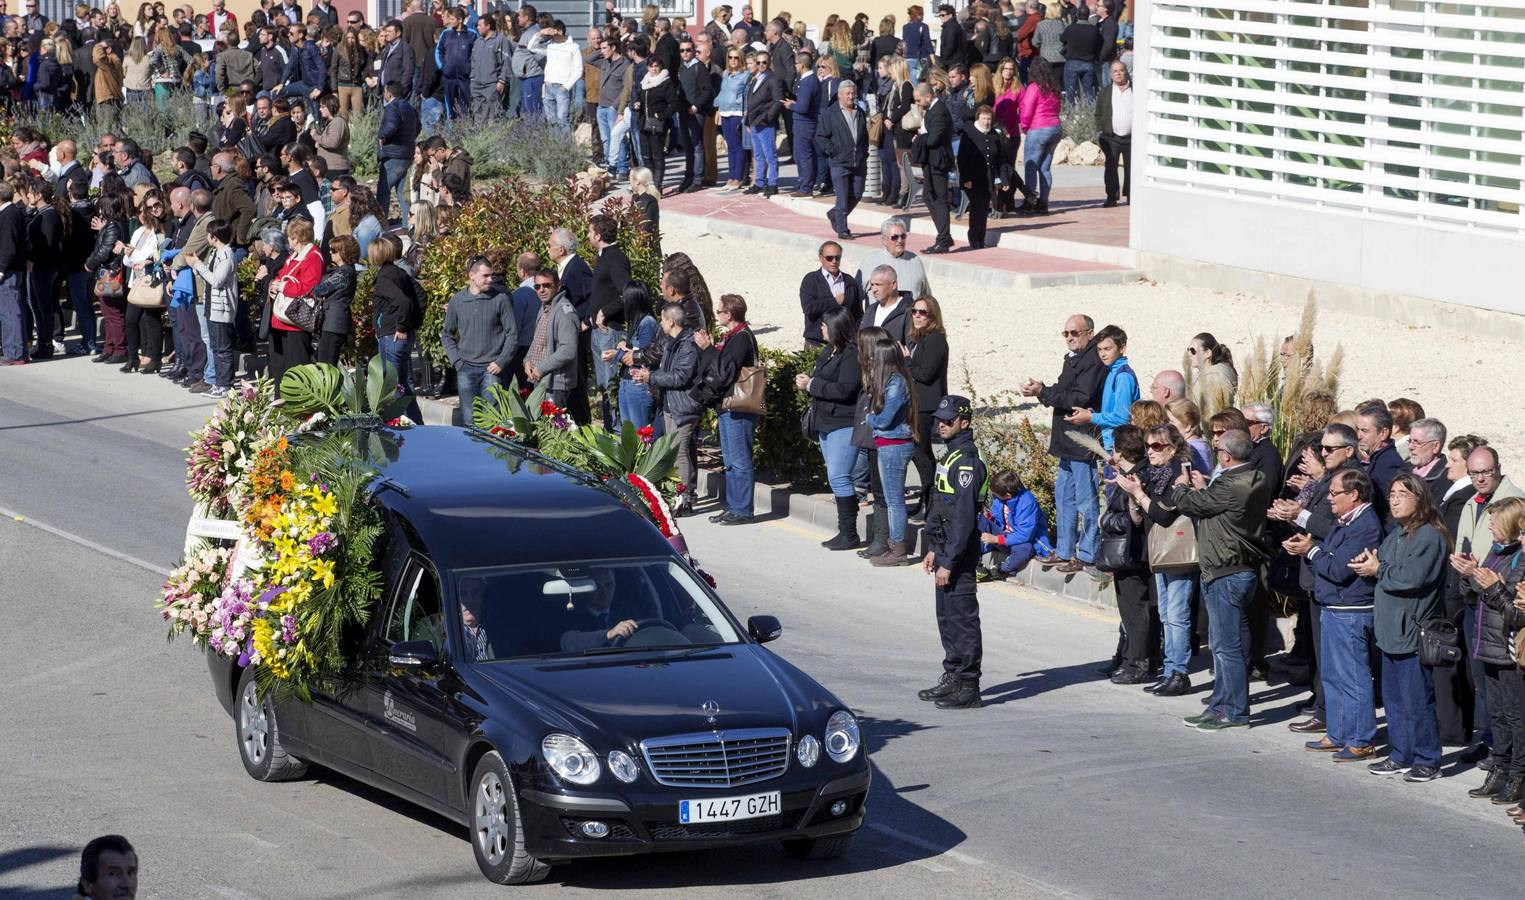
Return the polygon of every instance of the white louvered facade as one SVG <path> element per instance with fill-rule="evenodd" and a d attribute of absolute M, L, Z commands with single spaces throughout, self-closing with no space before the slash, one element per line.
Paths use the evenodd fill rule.
<path fill-rule="evenodd" d="M 1401 0 L 1158 0 L 1141 5 L 1135 75 L 1145 109 L 1135 186 L 1132 244 L 1137 249 L 1276 273 L 1525 313 L 1525 290 L 1514 273 L 1525 252 L 1525 0 L 1499 0 L 1483 5 Z"/>

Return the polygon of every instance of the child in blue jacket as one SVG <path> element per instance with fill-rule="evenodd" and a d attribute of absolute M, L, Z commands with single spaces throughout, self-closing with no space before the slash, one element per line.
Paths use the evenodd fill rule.
<path fill-rule="evenodd" d="M 1036 498 L 1014 471 L 1001 470 L 990 479 L 991 504 L 989 512 L 980 517 L 982 550 L 990 554 L 990 564 L 977 572 L 977 581 L 1002 580 L 1022 571 L 1034 557 L 1051 555 L 1052 549 L 1047 533 L 1047 522 Z"/>

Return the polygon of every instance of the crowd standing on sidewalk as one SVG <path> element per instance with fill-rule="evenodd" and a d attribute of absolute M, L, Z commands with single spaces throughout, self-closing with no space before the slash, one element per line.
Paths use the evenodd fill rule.
<path fill-rule="evenodd" d="M 885 201 L 913 202 L 918 165 L 939 238 L 926 252 L 946 252 L 950 212 L 966 210 L 976 239 L 988 209 L 1045 211 L 1060 96 L 1102 93 L 1098 121 L 1110 157 L 1127 158 L 1129 6 L 1058 4 L 940 6 L 935 41 L 916 5 L 903 26 L 832 19 L 816 43 L 785 13 L 767 24 L 722 6 L 701 30 L 649 13 L 636 22 L 613 10 L 580 50 L 564 25 L 527 4 L 489 13 L 410 2 L 405 16 L 373 30 L 358 13 L 265 4 L 242 30 L 218 0 L 209 13 L 145 5 L 136 23 L 81 4 L 70 22 L 5 16 L 0 99 L 47 109 L 116 108 L 193 91 L 217 125 L 155 162 L 129 134 L 105 132 L 89 152 L 21 125 L 0 154 L 0 337 L 7 367 L 68 353 L 222 397 L 261 355 L 274 375 L 311 360 L 333 363 L 355 325 L 351 304 L 361 266 L 375 270 L 374 332 L 405 393 L 426 301 L 416 277 L 423 250 L 472 197 L 471 157 L 424 128 L 428 117 L 542 115 L 563 126 L 591 112 L 603 162 L 630 183 L 645 227 L 656 233 L 667 154 L 683 153 L 682 192 L 719 185 L 716 133 L 727 140 L 725 189 L 774 194 L 780 146 L 800 164 L 799 195 L 833 190 L 832 228 L 844 238 L 870 152 L 885 160 Z M 1283 457 L 1272 442 L 1273 406 L 1234 403 L 1238 377 L 1230 351 L 1208 332 L 1186 342 L 1192 377 L 1167 369 L 1144 387 L 1128 363 L 1126 330 L 1076 313 L 1060 326 L 1064 352 L 1053 382 L 1029 372 L 1019 392 L 1052 411 L 1048 451 L 1058 464 L 1052 522 L 1016 471 L 988 471 L 972 439 L 978 409 L 947 390 L 949 347 L 940 308 L 903 218 L 890 217 L 860 271 L 844 272 L 840 241 L 826 241 L 802 266 L 800 327 L 815 365 L 795 381 L 809 407 L 801 428 L 820 451 L 839 519 L 827 550 L 855 550 L 877 568 L 919 563 L 933 579 L 945 671 L 921 696 L 945 709 L 980 706 L 981 642 L 976 584 L 1015 576 L 1030 565 L 1114 582 L 1123 625 L 1106 677 L 1166 697 L 1191 692 L 1192 655 L 1205 642 L 1214 682 L 1203 712 L 1185 723 L 1207 733 L 1250 724 L 1249 681 L 1263 673 L 1265 604 L 1272 594 L 1294 597 L 1313 696 L 1292 731 L 1309 736 L 1308 750 L 1415 783 L 1438 778 L 1442 745 L 1463 745 L 1487 777 L 1471 794 L 1520 812 L 1525 786 L 1525 497 L 1482 436 L 1455 435 L 1406 397 L 1339 412 L 1328 394 L 1305 394 L 1299 419 L 1310 427 Z M 719 525 L 753 523 L 753 453 L 762 407 L 759 351 L 742 294 L 718 296 L 685 253 L 667 256 L 658 285 L 635 281 L 611 220 L 594 214 L 587 226 L 598 258 L 581 260 L 571 223 L 544 236 L 547 252 L 487 246 L 467 264 L 445 314 L 443 341 L 463 403 L 510 379 L 539 384 L 576 419 L 679 436 L 677 515 L 693 514 L 699 424 L 714 412 L 727 488 Z M 346 115 L 380 104 L 382 175 L 373 189 L 351 177 Z M 871 496 L 873 532 L 863 548 L 857 512 Z M 1388 716 L 1388 753 L 1378 759 L 1376 708 Z M 1015 169 L 1018 138 L 1025 136 L 1025 180 Z M 1287 343 L 1282 369 L 1305 365 Z M 1127 190 L 1109 174 L 1108 202 Z"/>

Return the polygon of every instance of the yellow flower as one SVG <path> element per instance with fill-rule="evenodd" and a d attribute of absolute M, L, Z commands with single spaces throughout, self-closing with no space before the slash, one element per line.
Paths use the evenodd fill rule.
<path fill-rule="evenodd" d="M 321 582 L 325 588 L 332 587 L 335 579 L 332 563 L 328 560 L 318 559 L 310 563 L 313 578 Z"/>
<path fill-rule="evenodd" d="M 318 516 L 326 518 L 330 518 L 336 514 L 336 501 L 331 493 L 320 493 L 317 497 L 313 507 Z"/>

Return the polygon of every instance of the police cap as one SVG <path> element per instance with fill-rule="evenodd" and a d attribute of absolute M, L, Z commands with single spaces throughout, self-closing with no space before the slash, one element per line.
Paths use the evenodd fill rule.
<path fill-rule="evenodd" d="M 967 398 L 956 395 L 948 395 L 943 398 L 936 409 L 932 414 L 934 418 L 944 421 L 950 421 L 961 417 L 967 420 L 972 420 L 972 404 Z"/>

